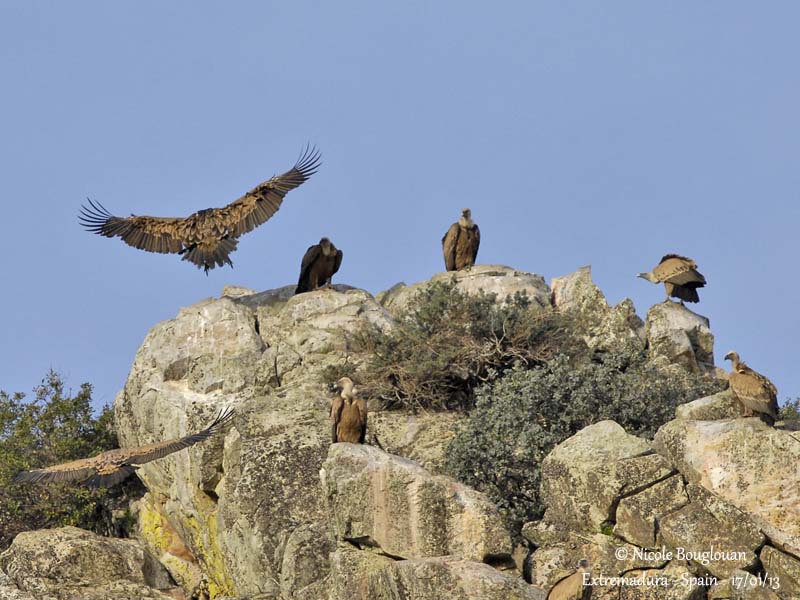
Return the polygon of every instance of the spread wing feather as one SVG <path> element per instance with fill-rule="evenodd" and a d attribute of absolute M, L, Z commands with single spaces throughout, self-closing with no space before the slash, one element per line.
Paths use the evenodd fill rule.
<path fill-rule="evenodd" d="M 319 151 L 315 148 L 307 146 L 291 169 L 260 184 L 243 196 L 224 207 L 198 211 L 186 218 L 142 216 L 118 217 L 113 215 L 100 203 L 89 199 L 88 204 L 81 207 L 79 221 L 88 231 L 107 237 L 120 237 L 125 243 L 138 249 L 158 253 L 186 253 L 184 259 L 206 268 L 206 272 L 215 265 L 231 264 L 227 257 L 228 253 L 236 249 L 235 239 L 261 225 L 274 215 L 279 208 L 286 194 L 303 183 L 316 172 L 321 163 Z"/>
<path fill-rule="evenodd" d="M 220 413 L 211 425 L 202 431 L 176 439 L 151 444 L 132 449 L 127 454 L 127 463 L 139 465 L 158 459 L 205 440 L 219 432 L 233 418 L 234 412 L 231 408 Z"/>

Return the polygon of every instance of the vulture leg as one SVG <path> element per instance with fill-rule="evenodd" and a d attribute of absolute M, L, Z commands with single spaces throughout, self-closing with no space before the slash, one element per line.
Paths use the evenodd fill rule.
<path fill-rule="evenodd" d="M 750 408 L 740 401 L 739 402 L 742 417 L 751 417 L 755 415 L 754 411 Z"/>

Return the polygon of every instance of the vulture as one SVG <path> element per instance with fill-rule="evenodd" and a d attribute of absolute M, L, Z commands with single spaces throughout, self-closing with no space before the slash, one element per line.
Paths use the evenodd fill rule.
<path fill-rule="evenodd" d="M 110 487 L 124 480 L 136 471 L 140 465 L 161 458 L 205 440 L 222 431 L 234 415 L 233 408 L 220 412 L 210 426 L 197 433 L 174 439 L 133 448 L 121 448 L 107 451 L 90 458 L 76 460 L 49 467 L 20 472 L 14 478 L 15 482 L 49 483 L 58 482 L 79 481 L 92 488 Z"/>
<path fill-rule="evenodd" d="M 339 269 L 344 255 L 327 237 L 323 237 L 318 244 L 313 245 L 308 248 L 302 260 L 300 274 L 295 294 L 312 291 L 331 283 L 332 277 Z"/>
<path fill-rule="evenodd" d="M 654 283 L 664 283 L 667 297 L 666 302 L 672 297 L 680 299 L 682 305 L 684 301 L 695 303 L 699 301 L 697 289 L 706 285 L 706 279 L 697 269 L 697 264 L 692 259 L 674 254 L 667 254 L 661 259 L 660 263 L 649 272 L 637 274 L 638 276 Z"/>
<path fill-rule="evenodd" d="M 590 600 L 592 595 L 592 589 L 591 585 L 584 585 L 584 577 L 591 578 L 591 573 L 587 560 L 581 560 L 579 564 L 579 569 L 556 583 L 547 595 L 547 600 Z"/>
<path fill-rule="evenodd" d="M 352 380 L 346 376 L 336 381 L 336 387 L 340 390 L 340 394 L 333 399 L 330 415 L 332 427 L 332 443 L 344 442 L 364 444 L 367 422 L 367 407 L 364 399 L 356 398 L 357 391 Z"/>
<path fill-rule="evenodd" d="M 743 416 L 752 416 L 756 415 L 772 426 L 778 418 L 777 389 L 773 383 L 765 376 L 753 370 L 741 361 L 737 352 L 732 351 L 725 355 L 724 359 L 732 361 L 732 370 L 729 377 L 730 388 L 739 401 Z"/>
<path fill-rule="evenodd" d="M 111 215 L 100 202 L 88 200 L 89 206 L 82 206 L 78 221 L 89 231 L 107 237 L 120 237 L 127 244 L 136 248 L 157 253 L 176 253 L 205 271 L 227 264 L 233 266 L 228 254 L 236 250 L 238 238 L 270 219 L 280 207 L 286 193 L 304 183 L 320 166 L 320 153 L 314 148 L 306 147 L 294 166 L 288 171 L 261 183 L 243 196 L 222 208 L 211 208 L 198 211 L 186 218 L 142 216 L 119 217 Z"/>
<path fill-rule="evenodd" d="M 475 264 L 480 242 L 480 231 L 477 225 L 472 221 L 470 208 L 462 209 L 462 215 L 457 222 L 452 224 L 442 239 L 442 247 L 446 270 L 451 271 L 460 270 L 470 267 Z"/>

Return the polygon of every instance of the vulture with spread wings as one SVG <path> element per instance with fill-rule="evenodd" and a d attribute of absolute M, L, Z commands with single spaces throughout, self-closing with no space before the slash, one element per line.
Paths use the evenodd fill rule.
<path fill-rule="evenodd" d="M 673 297 L 677 298 L 682 302 L 699 302 L 698 288 L 706 286 L 706 279 L 698 270 L 696 262 L 692 259 L 675 254 L 668 254 L 661 258 L 660 263 L 649 272 L 636 275 L 653 283 L 665 283 L 666 301 Z"/>
<path fill-rule="evenodd" d="M 90 487 L 110 487 L 122 481 L 135 472 L 139 465 L 156 460 L 205 440 L 222 431 L 235 414 L 232 408 L 220 413 L 209 427 L 197 433 L 174 439 L 133 448 L 123 448 L 107 451 L 90 458 L 81 459 L 44 468 L 20 472 L 14 478 L 15 482 L 43 483 L 81 481 Z"/>
<path fill-rule="evenodd" d="M 233 265 L 228 255 L 236 249 L 239 237 L 267 221 L 278 211 L 286 194 L 306 181 L 320 166 L 320 153 L 314 148 L 307 147 L 291 169 L 260 184 L 240 198 L 222 208 L 211 208 L 198 211 L 186 218 L 141 216 L 119 217 L 113 216 L 98 202 L 89 200 L 89 207 L 83 206 L 78 220 L 89 231 L 107 237 L 120 237 L 125 243 L 138 249 L 159 253 L 176 253 L 207 272 L 216 266 Z"/>

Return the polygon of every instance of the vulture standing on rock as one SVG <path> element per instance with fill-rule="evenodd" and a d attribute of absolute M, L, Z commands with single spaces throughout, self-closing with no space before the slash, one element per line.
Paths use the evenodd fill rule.
<path fill-rule="evenodd" d="M 239 237 L 267 221 L 278 211 L 286 193 L 302 184 L 316 171 L 320 164 L 320 154 L 316 149 L 307 147 L 294 166 L 288 171 L 260 184 L 240 198 L 222 208 L 211 208 L 198 211 L 186 218 L 141 216 L 119 217 L 113 216 L 98 202 L 89 201 L 89 207 L 83 206 L 79 218 L 80 223 L 89 231 L 107 237 L 120 236 L 125 243 L 138 249 L 159 253 L 176 253 L 207 272 L 216 266 L 233 265 L 228 255 L 236 249 Z"/>
<path fill-rule="evenodd" d="M 110 487 L 122 481 L 135 472 L 138 466 L 166 456 L 205 440 L 222 431 L 235 414 L 232 408 L 220 413 L 209 427 L 197 433 L 174 439 L 133 448 L 123 448 L 107 451 L 90 458 L 82 459 L 44 468 L 20 472 L 14 478 L 14 482 L 50 483 L 55 482 L 81 481 L 90 487 Z"/>
<path fill-rule="evenodd" d="M 337 249 L 327 237 L 323 237 L 318 244 L 313 245 L 308 248 L 302 260 L 301 271 L 295 294 L 298 294 L 315 290 L 326 285 L 330 286 L 333 275 L 339 270 L 343 256 L 342 251 Z"/>
<path fill-rule="evenodd" d="M 570 575 L 557 582 L 550 591 L 547 596 L 547 600 L 590 600 L 592 595 L 592 587 L 589 585 L 584 585 L 584 573 L 591 577 L 591 573 L 587 560 L 581 560 L 579 564 L 579 569 Z"/>
<path fill-rule="evenodd" d="M 445 264 L 447 271 L 461 270 L 473 266 L 476 260 L 480 243 L 480 231 L 477 225 L 472 221 L 470 208 L 462 209 L 462 215 L 457 222 L 452 224 L 442 239 L 442 245 Z"/>
<path fill-rule="evenodd" d="M 364 399 L 356 398 L 356 391 L 353 381 L 347 377 L 343 377 L 336 382 L 336 387 L 340 390 L 340 394 L 333 399 L 330 415 L 332 426 L 332 443 L 344 442 L 364 444 L 367 422 L 367 407 Z"/>
<path fill-rule="evenodd" d="M 732 370 L 729 377 L 730 388 L 738 399 L 742 410 L 742 415 L 748 417 L 756 414 L 771 426 L 778 418 L 777 389 L 773 383 L 765 376 L 753 370 L 740 360 L 738 353 L 732 351 L 725 355 L 724 360 L 732 360 Z"/>
<path fill-rule="evenodd" d="M 667 297 L 666 302 L 671 297 L 679 298 L 681 302 L 699 302 L 698 288 L 705 286 L 706 282 L 705 278 L 697 269 L 697 264 L 691 259 L 675 254 L 667 254 L 661 259 L 660 263 L 649 272 L 645 273 L 639 273 L 638 276 L 654 283 L 664 283 Z"/>

